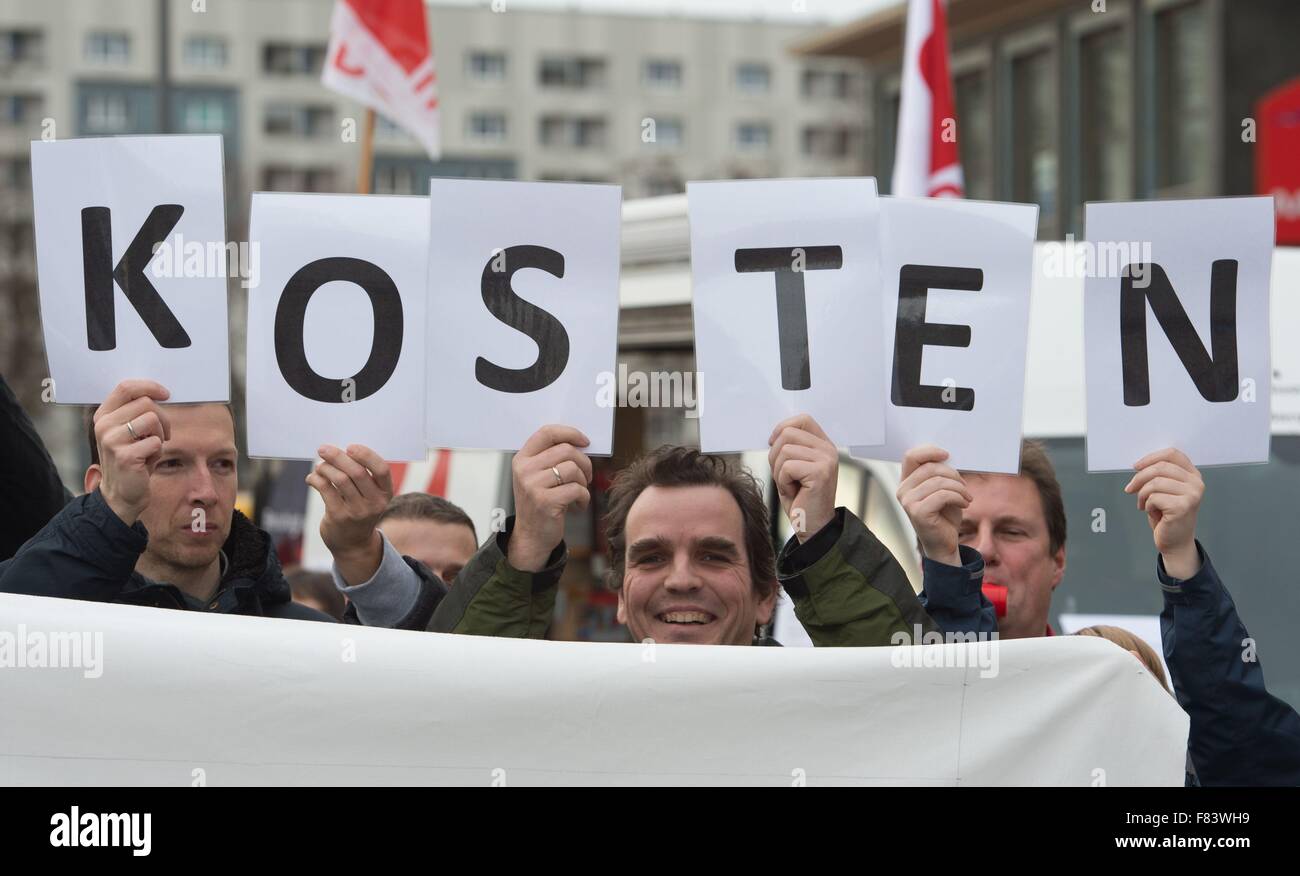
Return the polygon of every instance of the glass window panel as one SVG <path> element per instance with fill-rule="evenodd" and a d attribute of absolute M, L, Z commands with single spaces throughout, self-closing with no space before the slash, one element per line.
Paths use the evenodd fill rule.
<path fill-rule="evenodd" d="M 1114 28 L 1088 34 L 1080 40 L 1081 138 L 1081 192 L 1083 201 L 1122 200 L 1132 197 L 1131 102 L 1132 86 L 1125 38 L 1122 30 Z"/>
<path fill-rule="evenodd" d="M 1040 223 L 1054 221 L 1057 204 L 1057 152 L 1055 140 L 1057 102 L 1054 93 L 1053 59 L 1050 50 L 1045 49 L 1014 58 L 1011 64 L 1012 114 L 1012 164 L 1013 200 L 1039 204 L 1042 214 Z"/>
<path fill-rule="evenodd" d="M 1200 188 L 1209 189 L 1210 153 L 1208 36 L 1204 3 L 1194 3 L 1161 12 L 1155 16 L 1157 145 L 1156 185 L 1161 188 L 1198 183 Z"/>

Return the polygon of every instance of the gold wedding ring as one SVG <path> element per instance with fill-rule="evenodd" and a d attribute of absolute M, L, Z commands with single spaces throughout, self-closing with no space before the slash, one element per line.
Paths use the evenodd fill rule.
<path fill-rule="evenodd" d="M 127 421 L 125 426 L 133 441 L 137 441 L 140 440 L 140 436 L 137 435 L 133 429 L 131 421 Z"/>
<path fill-rule="evenodd" d="M 563 478 L 558 470 L 558 467 L 553 466 L 551 470 L 556 480 L 556 485 L 558 486 L 564 484 Z"/>

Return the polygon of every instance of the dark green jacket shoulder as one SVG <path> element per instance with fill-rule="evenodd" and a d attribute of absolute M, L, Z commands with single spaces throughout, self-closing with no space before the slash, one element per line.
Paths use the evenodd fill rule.
<path fill-rule="evenodd" d="M 447 595 L 438 605 L 427 627 L 428 631 L 476 635 L 541 639 L 546 637 L 553 616 L 558 582 L 567 559 L 567 552 L 563 543 L 553 552 L 544 569 L 536 573 L 517 570 L 507 560 L 508 539 L 516 521 L 513 516 L 507 520 L 505 529 L 490 536 L 457 576 Z"/>
<path fill-rule="evenodd" d="M 815 646 L 877 646 L 913 642 L 917 633 L 939 632 L 939 628 L 922 606 L 904 570 L 893 555 L 856 516 L 841 506 L 830 523 L 802 545 L 793 536 L 778 555 L 778 578 L 787 595 L 793 600 L 795 613 Z"/>

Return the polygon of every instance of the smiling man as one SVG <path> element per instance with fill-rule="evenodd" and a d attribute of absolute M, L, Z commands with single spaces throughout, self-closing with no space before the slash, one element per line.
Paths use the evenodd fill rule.
<path fill-rule="evenodd" d="M 970 600 L 955 608 L 944 599 L 962 600 L 955 590 L 931 595 L 930 614 L 913 591 L 900 564 L 851 512 L 833 505 L 838 479 L 838 450 L 812 418 L 802 414 L 777 424 L 770 437 L 769 461 L 782 506 L 796 533 L 778 555 L 772 544 L 767 506 L 752 475 L 721 457 L 682 447 L 664 447 L 640 459 L 616 476 L 603 522 L 610 547 L 609 582 L 619 593 L 618 617 L 634 640 L 684 644 L 777 645 L 763 633 L 782 589 L 794 600 L 796 614 L 816 645 L 888 645 L 897 633 L 940 632 L 939 617 L 955 618 Z M 445 630 L 537 638 L 546 636 L 566 555 L 563 539 L 566 513 L 588 507 L 592 474 L 585 435 L 571 427 L 551 424 L 532 435 L 511 462 L 516 514 L 478 550 L 437 610 Z"/>

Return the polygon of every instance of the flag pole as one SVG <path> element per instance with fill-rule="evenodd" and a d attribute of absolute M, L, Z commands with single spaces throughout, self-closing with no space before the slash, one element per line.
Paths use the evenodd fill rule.
<path fill-rule="evenodd" d="M 358 172 L 357 189 L 358 194 L 371 194 L 371 184 L 373 165 L 373 145 L 376 115 L 373 108 L 367 108 L 364 121 L 361 145 L 360 164 Z"/>

